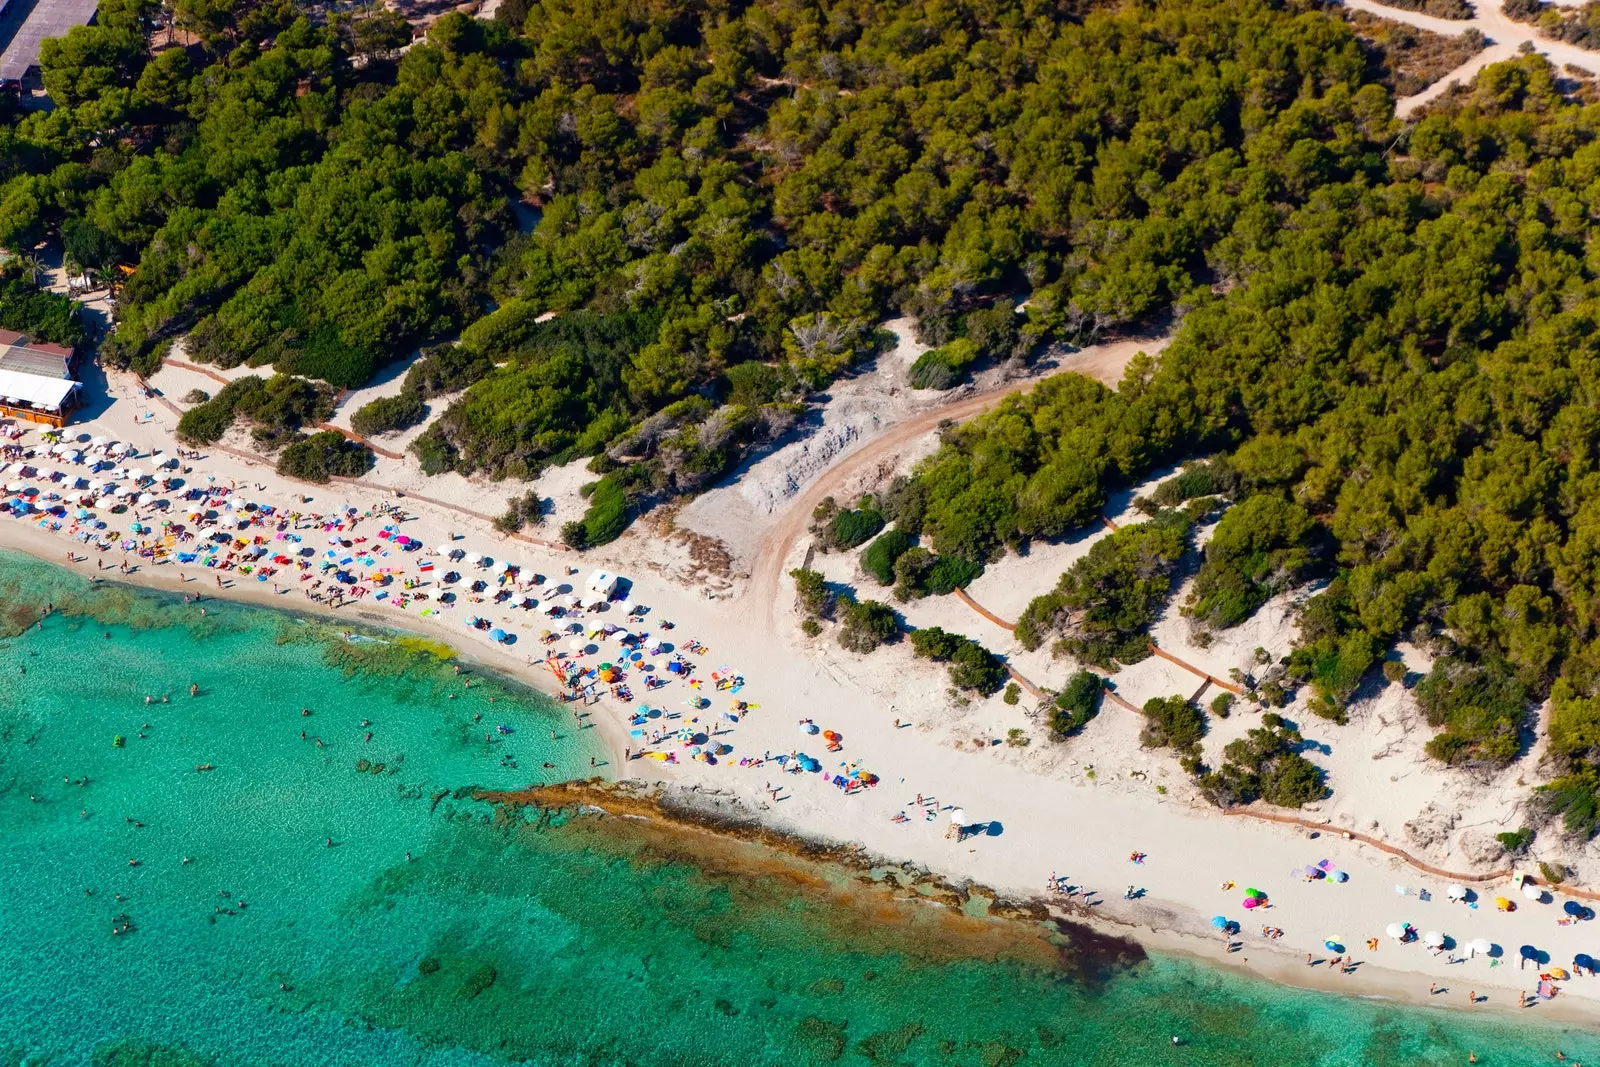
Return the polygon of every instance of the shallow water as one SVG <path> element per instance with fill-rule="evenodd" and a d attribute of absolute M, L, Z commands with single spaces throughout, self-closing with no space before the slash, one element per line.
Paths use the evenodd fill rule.
<path fill-rule="evenodd" d="M 1600 1064 L 1600 1041 L 1588 1036 L 1276 988 L 1170 958 L 1088 968 L 1081 948 L 1050 949 L 1031 934 L 1010 945 L 924 904 L 899 909 L 853 887 L 851 873 L 804 865 L 748 845 L 710 845 L 620 821 L 540 819 L 471 801 L 466 790 L 586 775 L 601 748 L 564 710 L 529 692 L 478 678 L 470 688 L 433 657 L 267 611 L 208 602 L 206 617 L 180 599 L 110 587 L 95 592 L 59 568 L 0 553 L 0 632 L 0 703 L 0 1064 L 607 1064 L 763 1065 L 854 1064 L 1461 1064 L 1472 1049 L 1484 1064 L 1551 1063 L 1555 1049 Z M 25 629 L 45 601 L 68 610 Z"/>

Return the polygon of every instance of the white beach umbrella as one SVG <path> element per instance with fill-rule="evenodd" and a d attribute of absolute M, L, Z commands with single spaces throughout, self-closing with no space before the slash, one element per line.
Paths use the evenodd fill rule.
<path fill-rule="evenodd" d="M 142 469 L 133 468 L 129 470 L 128 476 L 137 481 L 142 480 L 148 476 Z"/>
<path fill-rule="evenodd" d="M 1445 942 L 1445 938 L 1443 934 L 1437 931 L 1427 931 L 1423 936 L 1423 942 L 1427 947 L 1434 948 L 1442 947 Z"/>
<path fill-rule="evenodd" d="M 968 825 L 969 821 L 967 814 L 963 808 L 955 808 L 950 813 L 950 820 L 951 824 L 958 827 Z"/>
<path fill-rule="evenodd" d="M 1458 885 L 1452 885 L 1447 888 L 1447 895 L 1450 900 L 1464 900 L 1467 895 L 1468 891 L 1464 886 Z"/>
<path fill-rule="evenodd" d="M 112 495 L 119 498 L 131 495 L 132 491 L 131 487 L 124 485 L 116 486 L 112 491 Z"/>
<path fill-rule="evenodd" d="M 14 493 L 19 492 L 27 487 L 26 483 L 22 481 L 13 481 L 6 484 L 7 491 Z"/>
<path fill-rule="evenodd" d="M 80 452 L 73 449 L 69 449 L 61 454 L 66 461 L 75 463 L 79 461 L 80 457 Z"/>
<path fill-rule="evenodd" d="M 580 607 L 582 602 L 580 597 L 576 595 L 569 595 L 564 598 L 565 605 L 572 608 Z"/>
<path fill-rule="evenodd" d="M 91 447 L 105 447 L 108 443 L 108 439 L 104 436 L 93 436 L 90 442 Z"/>
<path fill-rule="evenodd" d="M 1396 922 L 1388 924 L 1386 931 L 1387 936 L 1397 939 L 1401 939 L 1405 936 L 1406 930 L 1405 926 L 1400 923 Z"/>
<path fill-rule="evenodd" d="M 1488 955 L 1493 951 L 1493 944 L 1488 940 L 1483 938 L 1473 939 L 1468 946 L 1469 951 L 1474 954 Z"/>
<path fill-rule="evenodd" d="M 468 553 L 464 558 L 464 562 L 469 565 L 480 565 L 483 559 L 482 555 L 477 553 Z"/>
<path fill-rule="evenodd" d="M 543 614 L 550 615 L 557 611 L 561 605 L 552 601 L 547 601 L 542 603 L 539 609 Z"/>
<path fill-rule="evenodd" d="M 1544 892 L 1542 888 L 1533 884 L 1528 884 L 1523 886 L 1523 895 L 1531 901 L 1542 902 L 1544 896 Z"/>
<path fill-rule="evenodd" d="M 509 570 L 512 565 L 509 561 L 501 560 L 495 564 L 494 570 L 498 573 L 503 573 Z"/>
<path fill-rule="evenodd" d="M 629 630 L 619 628 L 610 635 L 619 642 L 621 642 L 633 636 Z"/>
<path fill-rule="evenodd" d="M 587 639 L 582 637 L 576 637 L 569 640 L 568 644 L 568 648 L 575 652 L 581 652 L 587 647 L 588 643 Z"/>
<path fill-rule="evenodd" d="M 153 502 L 155 499 L 154 495 L 149 493 L 143 493 L 137 498 L 137 502 L 141 505 L 147 505 Z"/>
<path fill-rule="evenodd" d="M 119 455 L 126 454 L 129 450 L 129 445 L 119 441 L 113 442 L 108 446 L 108 452 Z"/>
<path fill-rule="evenodd" d="M 96 507 L 108 509 L 116 506 L 118 502 L 116 498 L 111 496 L 105 496 L 96 501 Z"/>

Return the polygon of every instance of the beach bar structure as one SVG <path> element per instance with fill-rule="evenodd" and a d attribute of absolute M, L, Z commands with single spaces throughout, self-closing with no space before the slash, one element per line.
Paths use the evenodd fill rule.
<path fill-rule="evenodd" d="M 591 574 L 586 584 L 589 591 L 603 598 L 609 598 L 615 594 L 621 585 L 621 578 L 611 573 L 603 570 L 599 570 Z"/>
<path fill-rule="evenodd" d="M 90 24 L 97 10 L 97 0 L 3 0 L 0 4 L 0 89 L 19 89 L 38 68 L 41 45 L 44 39 L 65 37 L 73 27 Z"/>
<path fill-rule="evenodd" d="M 64 426 L 68 413 L 81 402 L 82 384 L 74 378 L 76 355 L 72 349 L 57 345 L 31 342 L 23 335 L 0 329 L 0 416 L 15 417 L 55 427 Z"/>

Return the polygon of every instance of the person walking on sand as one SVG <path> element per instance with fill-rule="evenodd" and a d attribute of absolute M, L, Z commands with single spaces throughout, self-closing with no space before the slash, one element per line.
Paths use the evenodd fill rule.
<path fill-rule="evenodd" d="M 1469 1004 L 1475 1004 L 1477 1001 L 1477 999 L 1475 991 L 1469 991 Z"/>

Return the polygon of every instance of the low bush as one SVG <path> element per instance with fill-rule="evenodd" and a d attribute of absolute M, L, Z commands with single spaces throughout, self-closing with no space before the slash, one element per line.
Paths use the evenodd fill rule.
<path fill-rule="evenodd" d="M 949 664 L 948 672 L 952 685 L 959 689 L 970 690 L 986 696 L 998 691 L 1006 684 L 1008 673 L 1002 660 L 977 642 L 962 635 L 950 633 L 936 626 L 913 630 L 910 639 L 915 656 Z"/>
<path fill-rule="evenodd" d="M 625 530 L 628 523 L 628 502 L 626 494 L 620 482 L 613 475 L 608 475 L 600 480 L 589 500 L 589 505 L 583 518 L 585 547 L 592 547 L 608 543 L 616 539 Z"/>
<path fill-rule="evenodd" d="M 1205 732 L 1205 718 L 1185 697 L 1176 696 L 1152 698 L 1143 705 L 1142 711 L 1147 720 L 1140 739 L 1143 747 L 1166 747 L 1182 753 L 1197 750 Z"/>
<path fill-rule="evenodd" d="M 1429 724 L 1440 730 L 1424 747 L 1429 756 L 1451 765 L 1475 763 L 1503 767 L 1520 753 L 1520 729 L 1528 714 L 1528 692 L 1509 665 L 1497 659 L 1472 664 L 1454 655 L 1442 656 L 1414 690 L 1417 702 Z"/>
<path fill-rule="evenodd" d="M 1224 748 L 1222 765 L 1214 772 L 1200 776 L 1199 785 L 1209 800 L 1222 807 L 1248 803 L 1260 799 L 1279 806 L 1297 808 L 1325 797 L 1327 793 L 1322 771 L 1299 753 L 1304 743 L 1302 735 L 1280 716 L 1270 712 L 1263 715 L 1261 726 L 1248 731 L 1245 737 L 1234 740 Z"/>
<path fill-rule="evenodd" d="M 427 413 L 427 407 L 422 396 L 418 393 L 404 391 L 395 396 L 377 398 L 364 405 L 352 415 L 351 426 L 356 433 L 366 437 L 408 428 L 421 422 Z"/>
<path fill-rule="evenodd" d="M 964 337 L 955 339 L 942 347 L 924 352 L 913 364 L 909 372 L 909 380 L 913 388 L 941 390 L 951 388 L 965 379 L 968 368 L 978 359 L 979 351 L 973 340 Z"/>
<path fill-rule="evenodd" d="M 1099 712 L 1104 691 L 1104 682 L 1100 675 L 1085 670 L 1079 670 L 1070 677 L 1067 684 L 1056 697 L 1053 703 L 1049 721 L 1051 729 L 1057 739 L 1069 737 L 1081 731 Z"/>
<path fill-rule="evenodd" d="M 811 618 L 826 618 L 832 615 L 835 604 L 834 596 L 828 587 L 825 577 L 819 571 L 803 568 L 797 568 L 790 571 L 790 577 L 795 580 L 797 597 L 804 612 Z"/>
<path fill-rule="evenodd" d="M 886 521 L 881 512 L 870 508 L 862 508 L 858 510 L 842 510 L 832 518 L 832 542 L 835 547 L 850 549 L 865 543 L 885 527 Z"/>
<path fill-rule="evenodd" d="M 527 525 L 539 525 L 543 523 L 545 515 L 543 503 L 536 491 L 530 489 L 520 496 L 514 496 L 507 499 L 507 511 L 494 520 L 495 528 L 505 534 L 515 533 Z"/>
<path fill-rule="evenodd" d="M 852 598 L 839 598 L 842 625 L 839 634 L 839 644 L 848 650 L 863 654 L 873 652 L 879 645 L 896 640 L 900 631 L 899 623 L 892 608 L 875 600 L 856 601 Z"/>
<path fill-rule="evenodd" d="M 911 546 L 911 539 L 905 534 L 896 529 L 891 529 L 878 536 L 861 555 L 861 565 L 864 571 L 873 576 L 881 586 L 893 585 L 895 578 L 894 566 L 896 562 Z"/>
<path fill-rule="evenodd" d="M 365 445 L 352 441 L 335 431 L 323 431 L 293 442 L 283 449 L 277 464 L 277 472 L 282 475 L 325 485 L 333 476 L 358 477 L 370 471 L 375 462 L 375 455 Z"/>

